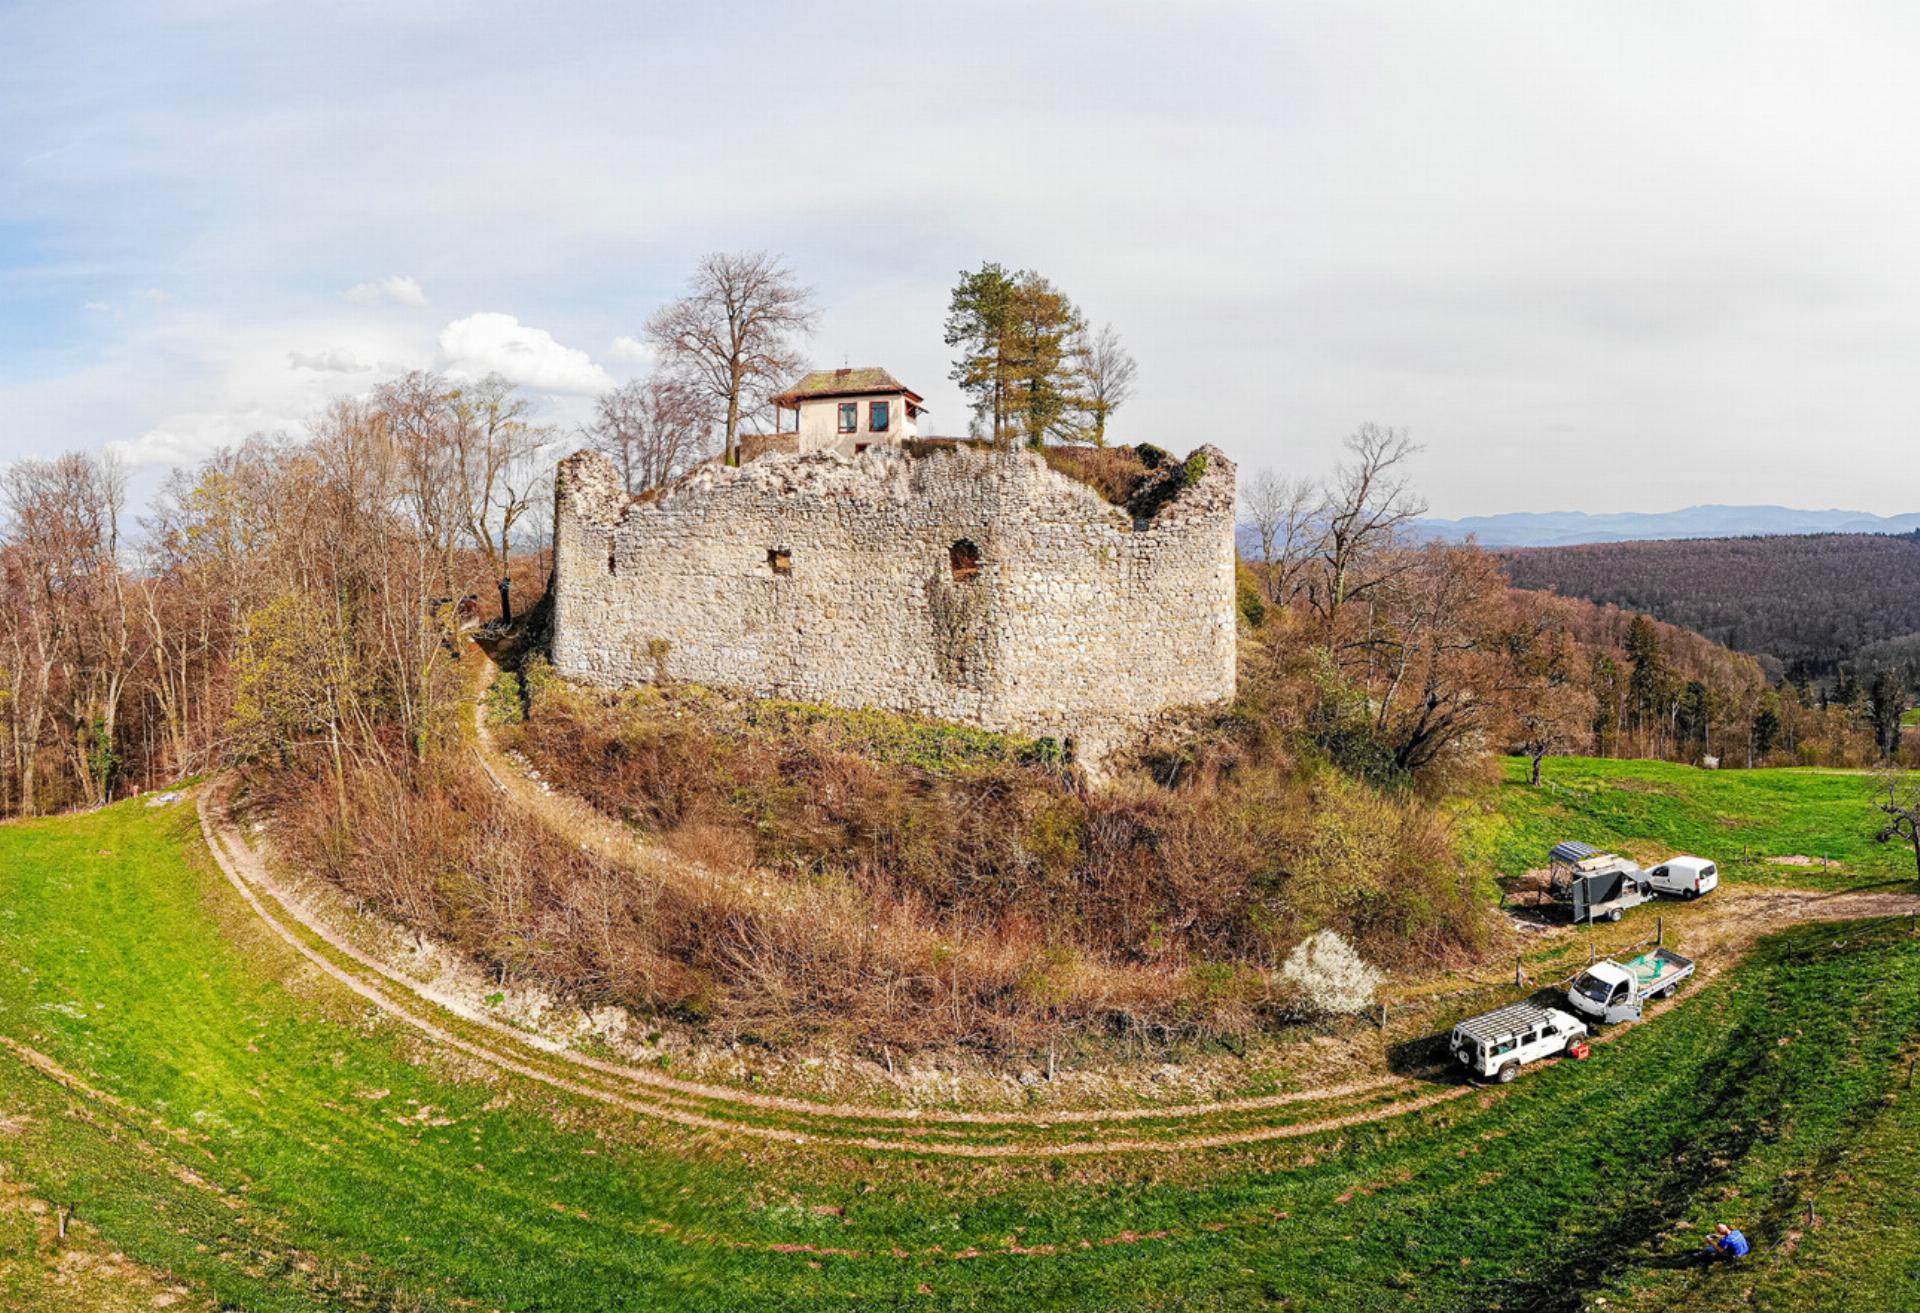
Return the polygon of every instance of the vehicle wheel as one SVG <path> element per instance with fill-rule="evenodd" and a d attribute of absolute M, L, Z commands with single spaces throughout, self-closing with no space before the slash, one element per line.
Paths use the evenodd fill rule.
<path fill-rule="evenodd" d="M 1615 908 L 1608 915 L 1608 920 L 1612 922 L 1617 922 L 1621 920 L 1622 913 L 1621 909 Z"/>
<path fill-rule="evenodd" d="M 1683 892 L 1683 900 L 1693 900 L 1699 896 L 1699 891 L 1696 889 L 1689 889 Z"/>
<path fill-rule="evenodd" d="M 1496 1078 L 1499 1083 L 1511 1083 L 1517 1076 L 1518 1064 L 1510 1061 L 1498 1070 Z"/>

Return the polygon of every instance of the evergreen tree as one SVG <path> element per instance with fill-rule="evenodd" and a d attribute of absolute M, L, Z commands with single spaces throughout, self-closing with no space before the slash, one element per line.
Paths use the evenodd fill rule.
<path fill-rule="evenodd" d="M 1072 302 L 1041 275 L 1026 270 L 1010 274 L 1002 266 L 988 261 L 976 272 L 963 272 L 952 293 L 945 329 L 945 343 L 960 350 L 949 375 L 972 400 L 977 430 L 992 438 L 997 447 L 1012 447 L 1023 441 L 1037 445 L 1069 423 L 1080 407 L 1079 376 L 1073 345 L 1084 324 Z"/>
<path fill-rule="evenodd" d="M 1906 690 L 1904 680 L 1898 670 L 1887 668 L 1878 672 L 1872 681 L 1868 698 L 1868 717 L 1873 729 L 1876 746 L 1883 758 L 1892 758 L 1897 754 L 1900 744 Z"/>
<path fill-rule="evenodd" d="M 1706 752 L 1711 745 L 1711 709 L 1708 689 L 1702 681 L 1694 680 L 1687 684 L 1678 706 L 1677 730 L 1680 742 L 1696 745 L 1701 753 Z"/>
<path fill-rule="evenodd" d="M 1622 689 L 1618 664 L 1606 652 L 1597 652 L 1592 656 L 1590 685 L 1595 696 L 1595 715 L 1593 725 L 1594 746 L 1597 755 L 1610 756 L 1616 751 L 1619 727 Z"/>
<path fill-rule="evenodd" d="M 1631 623 L 1624 644 L 1625 651 L 1632 665 L 1627 688 L 1629 710 L 1636 726 L 1643 728 L 1657 725 L 1663 713 L 1668 675 L 1663 657 L 1659 632 L 1651 618 L 1640 614 Z"/>

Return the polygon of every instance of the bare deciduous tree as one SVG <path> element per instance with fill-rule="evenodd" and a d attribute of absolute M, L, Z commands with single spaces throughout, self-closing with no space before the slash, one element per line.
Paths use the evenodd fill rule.
<path fill-rule="evenodd" d="M 659 348 L 667 369 L 702 390 L 723 412 L 724 453 L 728 464 L 738 464 L 737 436 L 743 415 L 757 410 L 803 366 L 794 340 L 811 332 L 816 316 L 811 294 L 777 258 L 767 252 L 713 253 L 700 260 L 685 296 L 657 310 L 646 323 L 646 337 Z"/>
<path fill-rule="evenodd" d="M 485 556 L 497 580 L 503 620 L 513 619 L 508 568 L 514 529 L 524 516 L 550 494 L 550 463 L 545 456 L 554 439 L 552 430 L 528 422 L 530 403 L 508 381 L 496 374 L 459 390 L 454 396 L 455 438 L 460 457 L 462 499 L 467 535 Z"/>
<path fill-rule="evenodd" d="M 1506 643 L 1513 676 L 1508 686 L 1512 744 L 1531 762 L 1531 784 L 1537 787 L 1542 783 L 1542 762 L 1548 755 L 1571 750 L 1589 740 L 1596 710 L 1595 694 L 1578 683 L 1579 651 L 1565 630 L 1548 630 L 1538 618 L 1530 623 L 1524 621 L 1509 632 Z"/>
<path fill-rule="evenodd" d="M 1419 449 L 1404 430 L 1368 423 L 1363 424 L 1343 443 L 1348 454 L 1327 486 L 1319 518 L 1319 576 L 1307 588 L 1310 604 L 1325 626 L 1331 643 L 1336 643 L 1341 612 L 1349 603 L 1368 598 L 1407 562 L 1388 550 L 1398 540 L 1407 524 L 1425 511 L 1427 504 L 1413 492 L 1406 466 Z"/>
<path fill-rule="evenodd" d="M 12 653 L 21 670 L 12 679 L 17 735 L 51 721 L 60 729 L 61 752 L 85 803 L 98 803 L 110 796 L 116 764 L 117 727 L 127 682 L 145 658 L 145 629 L 134 624 L 120 551 L 126 479 L 116 460 L 73 453 L 50 460 L 24 460 L 9 468 L 0 487 L 0 504 L 13 528 L 7 540 L 19 600 L 20 622 L 9 619 Z M 35 773 L 30 753 L 20 761 L 23 810 L 33 809 Z"/>
<path fill-rule="evenodd" d="M 440 566 L 445 592 L 453 590 L 454 554 L 466 525 L 467 500 L 454 405 L 459 391 L 441 375 L 427 371 L 413 371 L 374 390 L 373 402 L 380 432 L 368 438 L 388 437 L 404 475 L 400 492 Z"/>
<path fill-rule="evenodd" d="M 1920 882 L 1920 778 L 1893 769 L 1882 774 L 1877 780 L 1876 792 L 1884 792 L 1886 800 L 1875 803 L 1878 810 L 1890 819 L 1876 835 L 1877 841 L 1885 843 L 1897 839 L 1905 839 L 1913 848 L 1916 867 L 1916 880 Z"/>
<path fill-rule="evenodd" d="M 583 431 L 588 443 L 614 461 L 629 495 L 638 495 L 675 479 L 709 455 L 716 408 L 708 397 L 682 380 L 662 375 L 631 381 L 597 398 L 594 419 Z"/>
<path fill-rule="evenodd" d="M 1310 479 L 1282 477 L 1269 468 L 1261 468 L 1241 489 L 1242 524 L 1253 530 L 1258 542 L 1261 579 L 1269 600 L 1282 606 L 1290 602 L 1302 587 L 1302 574 L 1316 553 L 1315 516 L 1321 493 Z"/>
<path fill-rule="evenodd" d="M 1112 324 L 1108 323 L 1096 332 L 1083 327 L 1073 339 L 1073 357 L 1077 373 L 1080 397 L 1077 408 L 1084 414 L 1087 437 L 1095 446 L 1105 446 L 1108 419 L 1113 412 L 1132 397 L 1138 370 L 1137 362 L 1124 345 Z"/>

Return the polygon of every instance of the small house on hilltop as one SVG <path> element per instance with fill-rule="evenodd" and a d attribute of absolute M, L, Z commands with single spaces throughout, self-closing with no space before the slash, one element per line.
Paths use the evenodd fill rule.
<path fill-rule="evenodd" d="M 753 456 L 771 451 L 798 452 L 832 451 L 851 456 L 877 444 L 899 445 L 918 436 L 917 422 L 925 410 L 922 398 L 883 368 L 867 367 L 815 371 L 772 399 L 775 410 L 775 434 L 761 436 L 750 450 Z M 784 427 L 786 412 L 793 412 L 794 427 Z"/>

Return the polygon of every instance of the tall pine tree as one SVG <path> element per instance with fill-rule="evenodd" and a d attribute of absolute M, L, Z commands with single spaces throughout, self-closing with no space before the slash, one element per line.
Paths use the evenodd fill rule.
<path fill-rule="evenodd" d="M 945 343 L 960 350 L 949 375 L 972 400 L 976 431 L 991 438 L 997 447 L 1010 448 L 1024 442 L 1038 444 L 1060 429 L 1079 406 L 1079 374 L 1071 344 L 1084 323 L 1072 302 L 1041 275 L 1027 270 L 1009 274 L 1002 265 L 988 261 L 976 272 L 963 272 L 952 293 L 945 329 Z"/>

